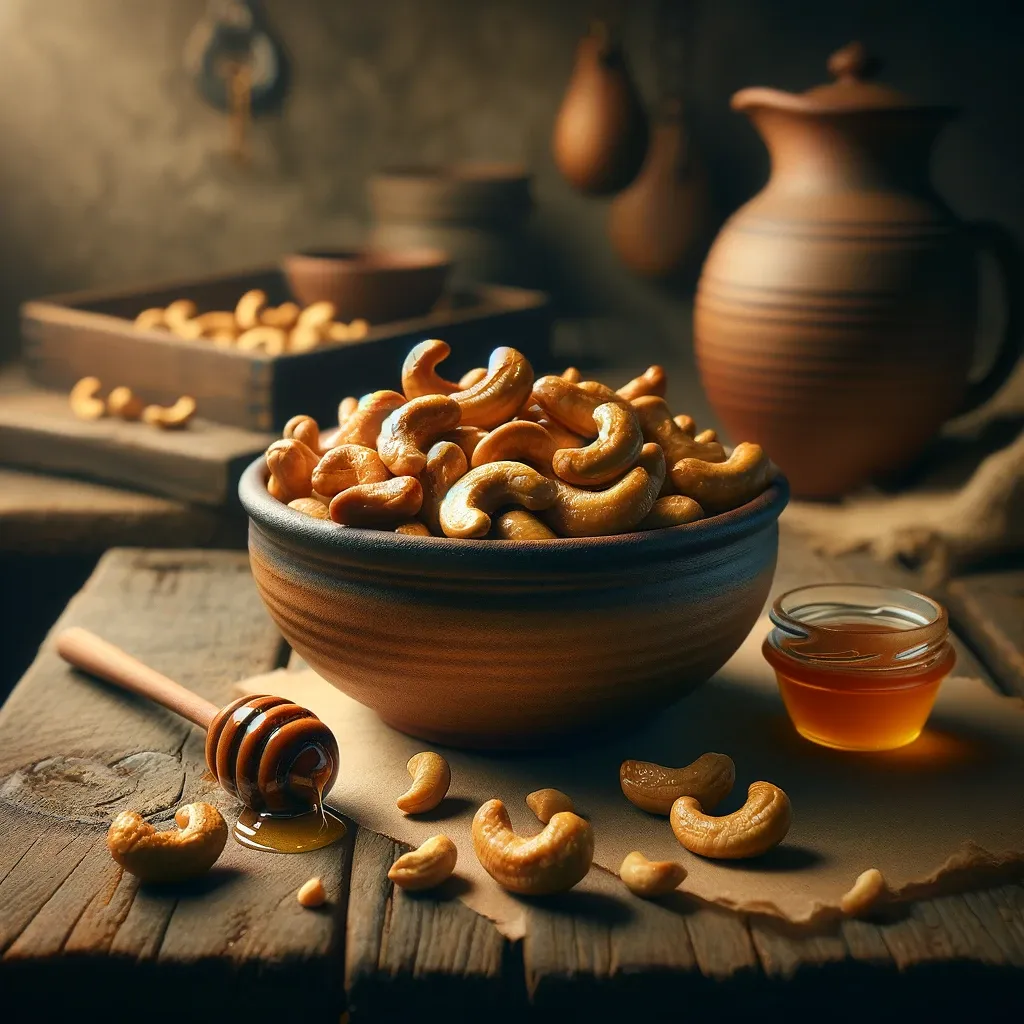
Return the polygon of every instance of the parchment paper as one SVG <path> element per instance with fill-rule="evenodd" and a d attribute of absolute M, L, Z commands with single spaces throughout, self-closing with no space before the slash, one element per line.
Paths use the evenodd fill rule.
<path fill-rule="evenodd" d="M 640 730 L 554 753 L 493 756 L 435 747 L 395 731 L 308 669 L 257 676 L 238 685 L 241 693 L 277 693 L 310 708 L 332 728 L 339 742 L 343 764 L 328 803 L 363 826 L 414 846 L 440 831 L 450 836 L 460 850 L 456 873 L 466 881 L 459 896 L 513 939 L 524 934 L 525 904 L 496 885 L 481 868 L 472 849 L 470 826 L 475 809 L 495 795 L 505 802 L 517 831 L 529 835 L 542 828 L 524 803 L 527 792 L 550 786 L 566 791 L 595 830 L 595 867 L 580 888 L 610 889 L 601 868 L 616 873 L 624 855 L 636 848 L 652 859 L 676 859 L 689 870 L 681 890 L 706 902 L 809 924 L 837 914 L 839 900 L 865 868 L 880 868 L 895 894 L 917 899 L 1024 875 L 1024 701 L 994 695 L 980 679 L 946 679 L 925 733 L 912 745 L 887 753 L 847 753 L 819 747 L 800 738 L 788 721 L 772 674 L 759 649 L 770 624 L 763 619 L 736 655 L 713 679 Z M 779 785 L 791 796 L 794 823 L 784 844 L 760 859 L 742 862 L 709 861 L 690 854 L 677 843 L 666 818 L 649 815 L 626 801 L 618 785 L 620 761 L 632 757 L 677 767 L 708 751 L 728 753 L 737 764 L 736 787 L 715 813 L 727 813 L 742 804 L 749 783 L 763 779 Z M 435 811 L 413 818 L 401 814 L 393 800 L 408 788 L 407 759 L 422 749 L 438 749 L 451 764 L 453 780 L 449 796 Z"/>

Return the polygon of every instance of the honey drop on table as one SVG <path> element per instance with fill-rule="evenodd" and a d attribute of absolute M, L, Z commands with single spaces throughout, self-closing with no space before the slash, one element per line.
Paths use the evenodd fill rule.
<path fill-rule="evenodd" d="M 236 841 L 247 848 L 274 853 L 302 853 L 323 848 L 343 838 L 346 833 L 346 826 L 340 818 L 325 807 L 318 806 L 305 813 L 289 817 L 258 812 L 245 807 L 240 813 L 232 833 Z"/>

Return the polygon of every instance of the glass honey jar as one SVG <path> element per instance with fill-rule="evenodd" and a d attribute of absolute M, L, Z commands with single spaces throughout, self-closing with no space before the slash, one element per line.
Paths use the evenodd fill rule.
<path fill-rule="evenodd" d="M 925 596 L 911 591 L 864 584 L 824 584 L 797 588 L 777 598 L 769 614 L 774 627 L 763 643 L 763 654 L 776 673 L 780 692 L 790 718 L 798 732 L 811 742 L 838 749 L 863 751 L 895 749 L 918 738 L 931 711 L 942 679 L 948 675 L 955 661 L 945 608 Z"/>

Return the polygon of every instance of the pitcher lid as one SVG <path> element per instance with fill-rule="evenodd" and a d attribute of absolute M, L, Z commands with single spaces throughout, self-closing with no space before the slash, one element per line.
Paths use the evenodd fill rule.
<path fill-rule="evenodd" d="M 745 111 L 755 107 L 764 107 L 800 113 L 853 113 L 883 110 L 916 111 L 949 110 L 935 105 L 919 103 L 893 87 L 869 80 L 880 67 L 880 62 L 870 55 L 862 43 L 853 42 L 831 54 L 826 65 L 835 81 L 815 86 L 802 93 L 791 93 L 767 87 L 753 87 L 742 89 L 733 95 L 731 105 L 734 110 Z"/>

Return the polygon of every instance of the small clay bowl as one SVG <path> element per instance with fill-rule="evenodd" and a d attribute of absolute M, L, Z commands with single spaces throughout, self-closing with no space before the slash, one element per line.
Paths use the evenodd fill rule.
<path fill-rule="evenodd" d="M 282 268 L 292 294 L 299 303 L 306 305 L 325 300 L 335 304 L 337 318 L 345 323 L 362 317 L 372 325 L 416 317 L 428 313 L 442 294 L 452 263 L 450 257 L 439 249 L 420 248 L 395 250 L 322 250 L 289 254 L 282 259 Z"/>
<path fill-rule="evenodd" d="M 540 747 L 565 736 L 636 718 L 673 703 L 715 673 L 739 647 L 765 606 L 779 550 L 777 520 L 788 499 L 788 484 L 780 477 L 760 496 L 737 510 L 680 527 L 602 538 L 523 542 L 415 537 L 339 526 L 292 510 L 266 493 L 267 470 L 262 456 L 246 468 L 238 492 L 250 519 L 249 560 L 259 593 L 288 642 L 320 675 L 401 731 L 443 745 L 491 749 Z"/>

